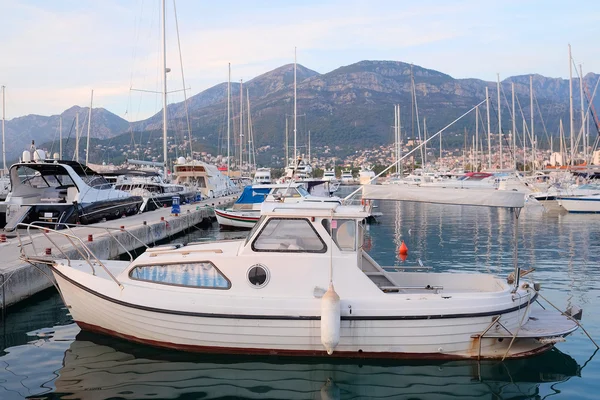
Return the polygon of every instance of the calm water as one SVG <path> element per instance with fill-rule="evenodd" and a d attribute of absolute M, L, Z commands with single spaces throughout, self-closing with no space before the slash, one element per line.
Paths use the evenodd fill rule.
<path fill-rule="evenodd" d="M 361 363 L 311 359 L 196 355 L 149 348 L 82 332 L 72 322 L 58 295 L 51 290 L 9 312 L 0 332 L 0 399 L 42 398 L 87 399 L 176 399 L 250 398 L 259 399 L 491 399 L 597 399 L 600 388 L 600 355 L 593 357 L 594 347 L 580 330 L 571 336 L 555 350 L 531 359 L 501 362 L 411 362 Z M 508 211 L 482 208 L 387 202 L 379 202 L 379 209 L 385 216 L 369 228 L 370 255 L 385 266 L 417 265 L 418 259 L 436 271 L 478 271 L 505 275 L 513 269 L 514 216 Z M 535 207 L 526 209 L 519 220 L 517 233 L 519 263 L 524 268 L 535 268 L 534 279 L 542 283 L 542 293 L 558 306 L 577 304 L 584 308 L 583 323 L 595 339 L 600 340 L 600 216 L 570 215 L 550 215 Z M 207 240 L 245 236 L 243 232 L 220 232 L 215 228 L 195 232 L 176 241 Z M 401 239 L 409 247 L 409 255 L 405 262 L 396 255 Z"/>

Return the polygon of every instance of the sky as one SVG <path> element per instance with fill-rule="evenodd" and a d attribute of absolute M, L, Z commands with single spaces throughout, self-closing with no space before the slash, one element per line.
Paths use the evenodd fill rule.
<path fill-rule="evenodd" d="M 426 0 L 416 1 L 394 0 L 288 0 L 221 1 L 178 0 L 176 4 L 182 64 L 179 59 L 173 1 L 167 0 L 167 64 L 171 71 L 168 76 L 169 102 L 183 101 L 181 64 L 189 96 L 227 80 L 228 62 L 231 66 L 232 81 L 247 80 L 293 61 L 295 46 L 299 63 L 322 74 L 362 60 L 393 60 L 407 62 L 446 73 L 456 78 L 478 78 L 495 82 L 497 72 L 502 78 L 533 73 L 566 78 L 569 73 L 568 44 L 572 45 L 574 62 L 582 65 L 583 71 L 600 73 L 600 5 L 594 0 L 571 1 L 501 0 Z M 161 86 L 160 0 L 0 0 L 0 85 L 6 86 L 6 119 L 30 114 L 55 115 L 74 105 L 89 106 L 92 88 L 94 92 L 94 107 L 103 107 L 130 121 L 143 119 L 161 110 L 161 95 L 129 90 L 134 89 L 159 91 Z"/>

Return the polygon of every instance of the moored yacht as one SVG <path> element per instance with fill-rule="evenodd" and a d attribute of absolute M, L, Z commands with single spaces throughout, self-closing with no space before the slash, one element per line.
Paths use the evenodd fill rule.
<path fill-rule="evenodd" d="M 184 185 L 195 191 L 201 192 L 203 198 L 214 198 L 226 196 L 235 193 L 239 192 L 239 190 L 229 177 L 221 172 L 217 166 L 197 160 L 187 160 L 183 157 L 179 157 L 178 162 L 173 166 L 175 179 L 174 184 Z"/>
<path fill-rule="evenodd" d="M 351 170 L 343 170 L 341 174 L 341 176 L 340 181 L 342 185 L 352 185 L 356 183 L 356 181 L 353 175 Z"/>
<path fill-rule="evenodd" d="M 525 357 L 548 350 L 579 327 L 569 315 L 537 305 L 539 285 L 519 279 L 501 278 L 490 274 L 413 272 L 392 271 L 376 262 L 363 248 L 364 222 L 369 213 L 369 206 L 348 206 L 330 202 L 316 204 L 264 202 L 260 219 L 246 239 L 150 248 L 133 261 L 111 261 L 93 262 L 93 252 L 87 260 L 53 260 L 32 256 L 28 260 L 49 263 L 73 320 L 83 329 L 154 346 L 189 351 L 254 354 L 383 358 L 455 359 L 466 358 L 496 359 Z"/>
<path fill-rule="evenodd" d="M 369 168 L 363 167 L 359 172 L 359 182 L 361 185 L 374 184 L 372 185 L 377 184 L 377 180 L 375 172 Z"/>
<path fill-rule="evenodd" d="M 271 184 L 271 169 L 269 168 L 258 168 L 255 172 L 254 176 L 253 183 L 258 184 Z"/>
<path fill-rule="evenodd" d="M 21 162 L 15 164 L 10 167 L 11 191 L 7 196 L 4 204 L 6 211 L 6 225 L 3 230 L 10 231 L 15 229 L 18 223 L 45 223 L 52 227 L 62 223 L 76 223 L 87 224 L 116 218 L 137 213 L 142 203 L 142 198 L 117 189 L 102 176 L 86 166 L 75 161 L 57 160 L 46 160 L 44 150 L 34 150 L 33 161 L 29 151 L 25 151 Z"/>

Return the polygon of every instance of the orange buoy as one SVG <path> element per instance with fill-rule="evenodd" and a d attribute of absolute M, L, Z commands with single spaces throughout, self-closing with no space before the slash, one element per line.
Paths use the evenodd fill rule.
<path fill-rule="evenodd" d="M 407 255 L 405 252 L 404 254 L 402 253 L 399 254 L 400 259 L 402 262 L 406 261 L 407 257 Z"/>
<path fill-rule="evenodd" d="M 404 242 L 402 239 L 402 241 L 399 250 L 399 254 L 402 255 L 407 255 L 408 253 L 408 248 Z"/>

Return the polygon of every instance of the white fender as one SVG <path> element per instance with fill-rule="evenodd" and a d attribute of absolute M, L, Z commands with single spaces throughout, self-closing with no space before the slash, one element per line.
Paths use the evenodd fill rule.
<path fill-rule="evenodd" d="M 340 338 L 341 310 L 340 299 L 338 295 L 335 291 L 332 283 L 330 283 L 327 291 L 323 296 L 321 300 L 321 341 L 327 352 L 330 356 L 332 354 L 335 348 L 339 343 Z"/>

